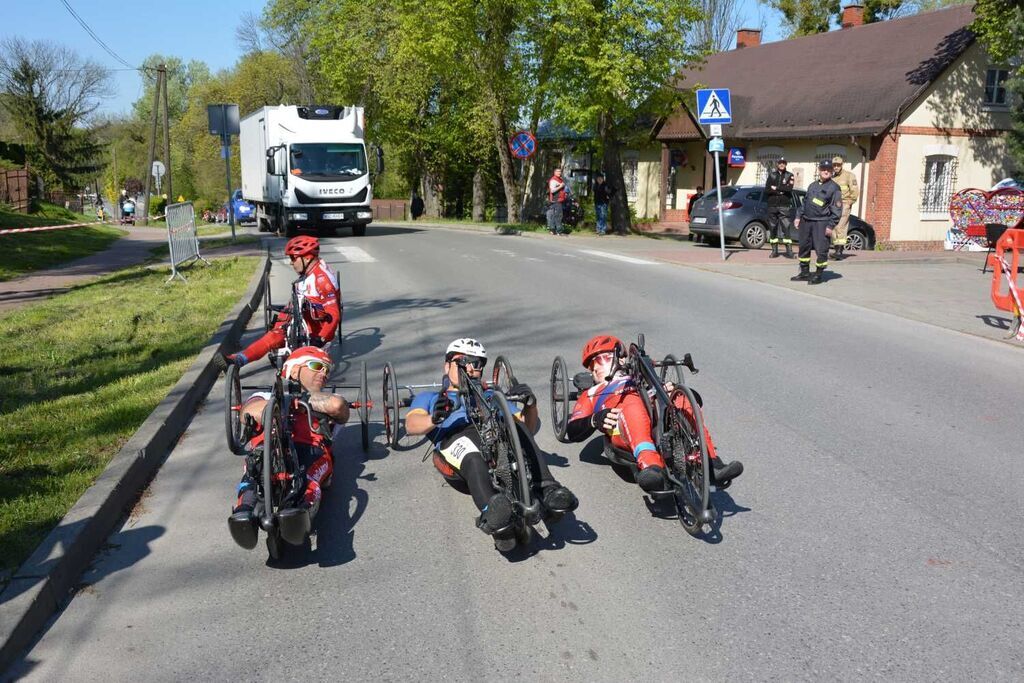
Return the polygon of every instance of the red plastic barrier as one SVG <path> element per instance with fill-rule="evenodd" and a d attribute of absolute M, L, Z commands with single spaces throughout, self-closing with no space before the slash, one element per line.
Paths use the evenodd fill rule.
<path fill-rule="evenodd" d="M 1024 229 L 1011 229 L 1004 232 L 997 242 L 995 248 L 995 252 L 988 257 L 989 264 L 993 269 L 993 277 L 991 289 L 991 297 L 995 306 L 999 309 L 1012 312 L 1016 316 L 1021 316 L 1021 304 L 1020 293 L 1024 286 L 1020 281 L 1019 269 L 1021 264 L 1021 254 L 1024 249 Z M 1005 279 L 1006 288 L 1002 287 Z"/>

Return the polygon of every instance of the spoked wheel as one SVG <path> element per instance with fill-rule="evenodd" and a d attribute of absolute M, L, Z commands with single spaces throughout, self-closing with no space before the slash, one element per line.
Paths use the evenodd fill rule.
<path fill-rule="evenodd" d="M 495 361 L 492 376 L 492 384 L 506 394 L 510 393 L 510 388 L 516 384 L 514 373 L 511 365 L 507 359 L 503 356 L 498 356 Z"/>
<path fill-rule="evenodd" d="M 368 383 L 366 361 L 361 362 L 361 372 L 359 401 L 360 405 L 358 412 L 360 421 L 361 439 L 362 448 L 364 452 L 368 450 L 369 446 L 369 432 L 368 427 L 371 402 L 368 390 Z"/>
<path fill-rule="evenodd" d="M 521 443 L 518 437 L 516 425 L 512 410 L 503 393 L 495 391 L 493 398 L 497 423 L 497 435 L 493 474 L 501 489 L 516 503 L 517 514 L 521 514 L 532 505 L 530 468 L 526 465 Z"/>
<path fill-rule="evenodd" d="M 284 435 L 282 427 L 281 406 L 277 395 L 272 395 L 266 404 L 263 415 L 264 435 L 262 471 L 262 484 L 264 500 L 264 516 L 261 521 L 263 528 L 267 530 L 267 548 L 271 560 L 280 560 L 284 549 L 277 521 L 277 515 L 284 507 L 290 481 L 290 477 L 280 475 L 286 474 L 284 447 Z"/>
<path fill-rule="evenodd" d="M 660 369 L 659 376 L 662 382 L 670 381 L 677 385 L 681 385 L 685 383 L 681 367 L 676 365 L 677 359 L 670 354 L 665 356 L 662 362 L 663 363 Z"/>
<path fill-rule="evenodd" d="M 265 273 L 263 286 L 264 288 L 263 300 L 264 316 L 265 327 L 267 331 L 271 330 L 275 321 L 276 313 L 272 308 L 271 297 L 270 270 Z"/>
<path fill-rule="evenodd" d="M 680 523 L 689 534 L 696 536 L 701 534 L 705 527 L 714 522 L 714 515 L 710 505 L 710 464 L 701 411 L 693 391 L 684 385 L 678 385 L 672 395 L 674 404 L 678 397 L 683 398 L 681 407 L 666 408 L 664 416 L 665 437 L 669 440 L 671 455 L 669 464 L 676 492 L 674 497 Z"/>
<path fill-rule="evenodd" d="M 385 434 L 388 446 L 395 449 L 398 445 L 399 437 L 399 407 L 396 376 L 392 365 L 389 361 L 385 364 L 383 378 L 383 404 Z"/>
<path fill-rule="evenodd" d="M 241 413 L 242 405 L 239 369 L 238 365 L 230 364 L 227 370 L 225 380 L 225 424 L 228 447 L 230 451 L 236 455 L 244 455 L 244 445 L 241 441 L 241 435 L 242 417 Z"/>
<path fill-rule="evenodd" d="M 568 443 L 566 435 L 568 422 L 570 393 L 566 362 L 559 356 L 554 359 L 551 370 L 550 379 L 550 407 L 552 428 L 559 442 Z"/>

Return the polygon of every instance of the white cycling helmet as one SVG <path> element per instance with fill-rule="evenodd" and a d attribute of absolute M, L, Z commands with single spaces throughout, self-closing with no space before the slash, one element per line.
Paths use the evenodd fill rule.
<path fill-rule="evenodd" d="M 461 338 L 455 340 L 448 345 L 445 357 L 446 362 L 451 360 L 454 354 L 459 354 L 487 359 L 487 354 L 483 345 L 475 339 L 469 338 Z"/>

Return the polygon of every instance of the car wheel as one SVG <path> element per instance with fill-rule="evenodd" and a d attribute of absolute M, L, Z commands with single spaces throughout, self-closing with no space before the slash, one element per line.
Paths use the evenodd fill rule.
<path fill-rule="evenodd" d="M 740 241 L 743 246 L 748 249 L 761 249 L 767 241 L 767 230 L 765 225 L 757 221 L 754 221 L 745 226 L 740 235 Z"/>
<path fill-rule="evenodd" d="M 852 230 L 848 232 L 847 237 L 846 250 L 851 251 L 855 251 L 868 250 L 870 247 L 870 242 L 866 234 L 858 230 Z"/>

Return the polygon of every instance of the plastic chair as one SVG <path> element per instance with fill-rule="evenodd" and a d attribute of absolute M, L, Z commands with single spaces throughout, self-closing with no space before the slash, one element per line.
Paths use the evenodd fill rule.
<path fill-rule="evenodd" d="M 987 272 L 987 268 L 989 264 L 989 257 L 993 252 L 999 240 L 1008 228 L 1005 224 L 989 223 L 985 225 L 985 237 L 988 245 L 988 249 L 983 267 L 983 274 Z"/>

